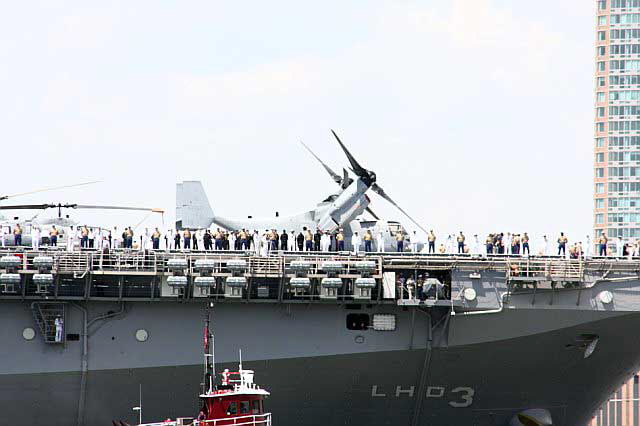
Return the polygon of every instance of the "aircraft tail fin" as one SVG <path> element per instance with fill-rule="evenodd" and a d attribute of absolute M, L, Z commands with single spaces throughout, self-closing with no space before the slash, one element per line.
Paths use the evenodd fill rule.
<path fill-rule="evenodd" d="M 176 229 L 183 229 L 185 228 L 196 229 L 208 228 L 212 223 L 214 219 L 214 214 L 201 182 L 199 181 L 185 181 L 176 184 Z"/>

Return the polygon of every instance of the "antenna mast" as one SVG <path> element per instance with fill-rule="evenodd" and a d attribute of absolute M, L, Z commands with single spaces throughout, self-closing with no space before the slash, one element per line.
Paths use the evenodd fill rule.
<path fill-rule="evenodd" d="M 212 392 L 213 390 L 213 384 L 215 377 L 215 359 L 214 355 L 215 351 L 214 337 L 210 330 L 210 310 L 214 303 L 208 303 L 205 316 L 204 343 L 204 370 L 203 393 Z"/>

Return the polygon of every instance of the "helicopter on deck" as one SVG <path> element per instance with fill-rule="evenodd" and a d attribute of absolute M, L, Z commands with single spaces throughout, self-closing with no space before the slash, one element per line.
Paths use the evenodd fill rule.
<path fill-rule="evenodd" d="M 411 236 L 417 239 L 416 234 L 410 235 L 399 222 L 382 220 L 370 209 L 370 199 L 366 194 L 370 189 L 395 207 L 422 231 L 427 234 L 426 230 L 400 207 L 382 188 L 377 182 L 377 177 L 375 173 L 362 167 L 346 147 L 335 132 L 330 130 L 350 163 L 350 170 L 356 176 L 352 178 L 347 170 L 343 168 L 343 176 L 338 175 L 307 147 L 303 145 L 321 164 L 331 177 L 340 187 L 340 191 L 328 197 L 311 210 L 293 216 L 256 219 L 250 217 L 246 219 L 231 219 L 214 214 L 202 185 L 200 181 L 186 181 L 178 183 L 176 189 L 176 229 L 205 229 L 214 224 L 227 230 L 263 230 L 268 229 L 301 231 L 304 227 L 312 231 L 333 232 L 342 228 L 348 248 L 351 235 L 357 232 L 362 237 L 366 230 L 370 230 L 375 238 L 382 234 L 385 251 L 396 250 L 396 234 L 402 232 L 405 237 L 405 249 L 409 249 Z M 366 220 L 362 217 L 366 211 L 374 220 Z"/>
<path fill-rule="evenodd" d="M 10 218 L 0 215 L 0 242 L 2 246 L 12 246 L 16 244 L 13 235 L 14 230 L 18 224 L 22 230 L 21 245 L 31 245 L 31 239 L 35 227 L 39 230 L 41 243 L 45 245 L 49 244 L 49 233 L 55 228 L 57 232 L 58 245 L 65 245 L 67 239 L 66 235 L 68 230 L 85 226 L 93 231 L 101 231 L 106 229 L 102 227 L 80 222 L 63 213 L 63 209 L 86 209 L 139 211 L 164 214 L 164 210 L 156 208 L 102 205 L 64 204 L 59 203 L 55 204 L 30 204 L 0 205 L 0 211 L 27 211 L 40 210 L 37 214 L 26 218 L 15 215 Z M 42 192 L 97 183 L 96 181 L 43 189 L 19 194 L 0 196 L 0 200 L 5 200 L 10 198 Z M 57 217 L 40 217 L 41 212 L 49 209 L 57 209 Z"/>

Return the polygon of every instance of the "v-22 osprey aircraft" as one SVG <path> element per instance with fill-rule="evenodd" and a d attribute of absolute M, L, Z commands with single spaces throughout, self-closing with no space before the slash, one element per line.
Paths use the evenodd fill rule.
<path fill-rule="evenodd" d="M 403 210 L 377 183 L 375 173 L 362 167 L 342 142 L 335 132 L 330 130 L 348 159 L 355 179 L 351 178 L 344 168 L 342 177 L 337 174 L 310 150 L 307 146 L 302 144 L 321 164 L 341 189 L 318 204 L 315 208 L 300 214 L 284 217 L 235 219 L 227 218 L 214 214 L 203 187 L 201 181 L 185 181 L 176 184 L 176 229 L 205 229 L 214 224 L 226 230 L 236 230 L 245 229 L 250 231 L 257 230 L 261 232 L 267 229 L 285 230 L 299 232 L 305 227 L 313 232 L 317 229 L 332 232 L 338 229 L 343 229 L 347 247 L 350 246 L 350 236 L 357 231 L 361 237 L 368 228 L 376 238 L 381 231 L 384 235 L 385 251 L 395 250 L 395 232 L 402 231 L 407 237 L 406 243 L 411 238 L 399 222 L 382 220 L 369 208 L 370 198 L 365 194 L 371 189 L 398 209 L 426 234 L 426 230 Z M 360 218 L 366 210 L 375 220 L 365 220 Z M 405 249 L 410 245 L 406 244 Z"/>

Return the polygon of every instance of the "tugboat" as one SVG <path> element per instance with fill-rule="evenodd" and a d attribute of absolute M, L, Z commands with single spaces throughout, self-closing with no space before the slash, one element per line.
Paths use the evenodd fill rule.
<path fill-rule="evenodd" d="M 162 422 L 148 423 L 142 423 L 140 418 L 139 426 L 225 426 L 229 425 L 244 426 L 272 426 L 271 413 L 264 413 L 264 400 L 271 394 L 254 383 L 254 370 L 243 370 L 241 350 L 238 371 L 233 372 L 226 369 L 221 373 L 221 383 L 216 385 L 214 346 L 214 337 L 210 330 L 209 310 L 207 309 L 204 332 L 204 378 L 202 392 L 199 396 L 201 403 L 201 410 L 196 418 L 190 417 L 179 418 L 174 421 L 168 419 Z M 141 407 L 136 407 L 137 411 L 141 411 Z"/>

